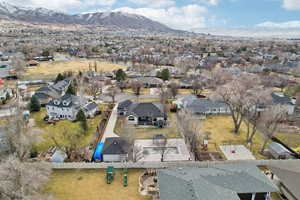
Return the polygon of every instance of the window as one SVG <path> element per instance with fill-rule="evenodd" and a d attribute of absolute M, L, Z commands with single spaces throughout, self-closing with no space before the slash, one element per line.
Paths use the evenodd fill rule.
<path fill-rule="evenodd" d="M 128 119 L 130 121 L 135 121 L 135 118 L 133 116 L 129 116 Z"/>

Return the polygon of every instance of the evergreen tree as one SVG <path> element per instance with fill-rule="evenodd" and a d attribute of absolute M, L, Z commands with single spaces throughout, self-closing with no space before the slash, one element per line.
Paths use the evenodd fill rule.
<path fill-rule="evenodd" d="M 65 76 L 60 73 L 59 73 L 56 78 L 55 80 L 55 84 L 56 83 L 65 79 Z"/>
<path fill-rule="evenodd" d="M 66 92 L 67 94 L 76 95 L 76 90 L 73 84 L 71 83 L 68 88 Z"/>
<path fill-rule="evenodd" d="M 81 125 L 82 130 L 87 131 L 88 129 L 87 120 L 84 112 L 82 111 L 84 110 L 79 110 L 76 116 L 76 121 L 80 122 L 80 127 Z"/>
<path fill-rule="evenodd" d="M 37 97 L 36 96 L 32 96 L 31 100 L 29 104 L 29 108 L 30 112 L 36 112 L 40 111 L 41 107 L 41 105 Z"/>
<path fill-rule="evenodd" d="M 126 73 L 121 69 L 119 69 L 116 73 L 116 79 L 118 82 L 125 81 L 126 77 Z"/>
<path fill-rule="evenodd" d="M 163 69 L 161 73 L 160 74 L 160 78 L 164 80 L 165 81 L 170 79 L 170 74 L 168 69 Z"/>

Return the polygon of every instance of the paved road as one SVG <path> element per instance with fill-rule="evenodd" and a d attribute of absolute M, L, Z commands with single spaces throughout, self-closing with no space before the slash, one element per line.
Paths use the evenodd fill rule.
<path fill-rule="evenodd" d="M 104 142 L 107 137 L 120 137 L 114 133 L 114 129 L 117 119 L 118 116 L 117 111 L 118 104 L 117 103 L 112 111 L 111 115 L 108 122 L 103 136 L 101 140 L 101 142 Z"/>

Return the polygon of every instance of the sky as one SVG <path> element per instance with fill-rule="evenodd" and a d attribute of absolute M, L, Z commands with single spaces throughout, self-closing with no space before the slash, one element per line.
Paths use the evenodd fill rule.
<path fill-rule="evenodd" d="M 277 29 L 283 30 L 300 29 L 300 0 L 6 0 L 10 3 L 18 5 L 34 7 L 42 7 L 56 10 L 71 14 L 104 11 L 121 11 L 130 13 L 139 14 L 167 25 L 172 28 L 196 32 L 200 32 L 204 29 Z"/>

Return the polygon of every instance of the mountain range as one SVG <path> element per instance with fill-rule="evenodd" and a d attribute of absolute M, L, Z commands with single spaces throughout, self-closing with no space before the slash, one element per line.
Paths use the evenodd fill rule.
<path fill-rule="evenodd" d="M 72 24 L 83 25 L 102 26 L 107 27 L 115 27 L 124 29 L 143 30 L 158 32 L 182 32 L 177 30 L 172 29 L 165 25 L 147 18 L 143 16 L 139 15 L 120 12 L 98 12 L 92 13 L 78 14 L 72 15 L 44 8 L 37 8 L 21 7 L 13 5 L 9 3 L 0 1 L 0 19 L 12 20 L 16 20 L 21 21 L 32 23 L 63 24 L 70 25 Z"/>

